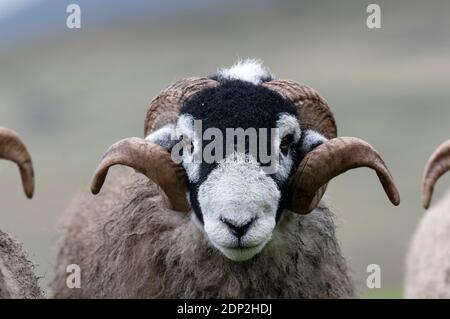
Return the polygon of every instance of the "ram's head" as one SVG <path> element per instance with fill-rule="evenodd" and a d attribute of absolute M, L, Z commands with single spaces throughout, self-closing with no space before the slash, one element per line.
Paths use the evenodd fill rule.
<path fill-rule="evenodd" d="M 28 198 L 32 198 L 34 191 L 34 172 L 31 158 L 28 152 L 26 147 L 20 138 L 15 132 L 11 130 L 6 128 L 0 127 L 0 158 L 12 161 L 18 165 L 22 180 L 23 188 L 25 193 Z"/>
<path fill-rule="evenodd" d="M 174 210 L 194 213 L 195 218 L 201 223 L 211 244 L 232 260 L 239 261 L 250 259 L 262 250 L 270 240 L 277 223 L 286 210 L 307 215 L 318 205 L 330 180 L 347 170 L 364 166 L 375 170 L 391 202 L 398 206 L 399 196 L 391 176 L 382 159 L 370 145 L 356 137 L 338 138 L 334 117 L 326 101 L 309 87 L 288 80 L 277 80 L 258 64 L 246 63 L 223 70 L 212 78 L 191 78 L 180 80 L 161 92 L 152 102 L 146 118 L 145 127 L 146 139 L 136 138 L 125 139 L 112 146 L 106 153 L 95 174 L 92 186 L 94 195 L 100 191 L 110 166 L 118 164 L 127 165 L 146 175 L 161 187 L 168 206 Z"/>

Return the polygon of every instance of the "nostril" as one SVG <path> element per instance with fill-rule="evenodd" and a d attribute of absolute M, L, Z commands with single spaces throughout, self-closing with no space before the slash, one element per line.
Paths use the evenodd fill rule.
<path fill-rule="evenodd" d="M 254 221 L 256 219 L 251 219 L 251 220 L 243 224 L 237 224 L 236 222 L 228 220 L 229 219 L 222 218 L 221 221 L 226 224 L 233 235 L 239 238 L 240 238 L 246 234 L 251 225 Z"/>

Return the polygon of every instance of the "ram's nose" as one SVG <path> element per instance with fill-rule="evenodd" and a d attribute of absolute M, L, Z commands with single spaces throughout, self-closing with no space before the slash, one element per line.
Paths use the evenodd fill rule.
<path fill-rule="evenodd" d="M 240 238 L 244 236 L 247 232 L 255 220 L 256 219 L 252 219 L 247 222 L 241 223 L 234 221 L 228 219 L 222 218 L 222 222 L 226 224 L 231 233 L 238 238 Z"/>

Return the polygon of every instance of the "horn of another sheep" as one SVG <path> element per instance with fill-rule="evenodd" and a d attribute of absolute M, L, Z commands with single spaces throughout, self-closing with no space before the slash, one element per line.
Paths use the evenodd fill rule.
<path fill-rule="evenodd" d="M 178 80 L 159 93 L 152 101 L 146 115 L 145 124 L 145 136 L 164 125 L 170 123 L 174 123 L 178 118 L 180 109 L 185 101 L 203 89 L 216 86 L 218 82 L 212 79 L 195 77 Z"/>
<path fill-rule="evenodd" d="M 300 214 L 308 214 L 316 207 L 324 194 L 327 183 L 335 177 L 351 169 L 362 167 L 367 167 L 372 169 L 376 172 L 381 183 L 390 201 L 396 206 L 400 204 L 400 197 L 392 177 L 389 171 L 381 157 L 373 148 L 373 147 L 361 139 L 353 137 L 343 137 L 330 140 L 314 149 L 314 150 L 307 154 L 300 164 L 294 176 L 292 184 L 292 191 L 291 210 Z"/>
<path fill-rule="evenodd" d="M 94 195 L 99 193 L 105 181 L 109 168 L 115 165 L 124 165 L 133 168 L 146 176 L 157 184 L 162 189 L 168 200 L 168 207 L 174 210 L 184 212 L 191 210 L 186 198 L 187 186 L 187 179 L 185 171 L 182 166 L 173 162 L 170 153 L 160 146 L 140 138 L 127 138 L 116 143 L 110 147 L 103 157 L 94 175 L 91 185 L 91 190 Z"/>
<path fill-rule="evenodd" d="M 34 171 L 32 162 L 31 157 L 25 145 L 20 138 L 15 132 L 11 130 L 6 128 L 0 127 L 0 158 L 12 161 L 18 165 L 21 176 L 23 187 L 25 193 L 28 198 L 32 198 L 34 191 L 35 182 L 34 181 Z"/>
<path fill-rule="evenodd" d="M 450 140 L 440 145 L 432 155 L 429 160 L 426 166 L 423 177 L 423 206 L 426 210 L 430 206 L 435 184 L 440 177 L 445 173 L 450 170 Z"/>
<path fill-rule="evenodd" d="M 261 85 L 276 92 L 277 92 L 285 98 L 291 101 L 297 108 L 298 119 L 301 125 L 302 130 L 311 129 L 324 135 L 327 139 L 331 139 L 337 137 L 337 128 L 334 116 L 326 100 L 321 97 L 314 89 L 308 86 L 300 84 L 298 82 L 287 80 L 272 80 Z"/>

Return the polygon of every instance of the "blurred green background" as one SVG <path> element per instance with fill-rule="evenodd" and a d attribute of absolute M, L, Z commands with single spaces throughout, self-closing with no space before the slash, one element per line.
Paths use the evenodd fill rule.
<path fill-rule="evenodd" d="M 16 129 L 27 143 L 34 159 L 37 178 L 37 191 L 33 200 L 29 202 L 22 193 L 18 174 L 13 164 L 1 161 L 0 224 L 2 229 L 11 233 L 25 245 L 45 286 L 51 281 L 58 219 L 76 193 L 87 188 L 92 174 L 104 150 L 115 141 L 128 136 L 142 136 L 144 115 L 151 98 L 171 82 L 181 77 L 210 75 L 219 67 L 228 66 L 240 58 L 260 58 L 278 77 L 300 81 L 317 89 L 330 103 L 337 119 L 340 136 L 357 136 L 373 144 L 388 163 L 402 195 L 402 204 L 398 209 L 390 205 L 374 173 L 364 169 L 352 171 L 332 182 L 327 193 L 338 217 L 338 235 L 357 282 L 360 296 L 371 298 L 396 298 L 402 296 L 404 261 L 409 240 L 422 214 L 420 188 L 422 171 L 428 157 L 438 144 L 450 137 L 450 95 L 450 1 L 293 1 L 181 1 L 96 1 L 0 0 L 0 125 Z M 78 3 L 82 11 L 82 29 L 69 31 L 66 26 L 66 6 L 72 2 Z M 366 266 L 374 263 L 380 265 L 382 272 L 382 289 L 366 289 Z M 381 6 L 382 29 L 366 28 L 366 6 L 373 2 Z M 444 178 L 439 185 L 436 198 L 441 195 L 448 180 Z"/>

